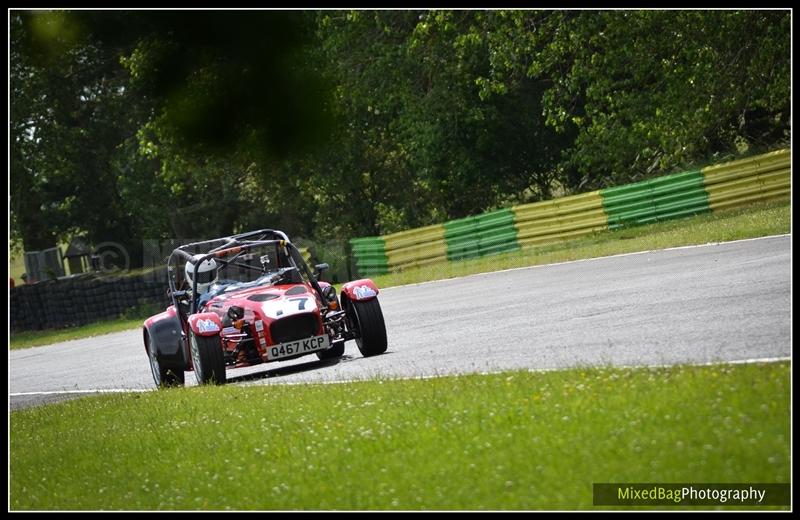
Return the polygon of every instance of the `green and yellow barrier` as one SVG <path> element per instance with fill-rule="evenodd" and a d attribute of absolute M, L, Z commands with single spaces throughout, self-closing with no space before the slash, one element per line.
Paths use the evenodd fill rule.
<path fill-rule="evenodd" d="M 364 237 L 350 240 L 352 254 L 354 258 L 356 271 L 361 276 L 366 276 L 378 274 L 385 274 L 388 270 L 388 261 L 385 250 L 385 243 L 383 237 Z"/>
<path fill-rule="evenodd" d="M 540 202 L 512 207 L 515 217 L 515 226 L 518 232 L 517 240 L 521 247 L 529 247 L 577 237 L 608 228 L 608 220 L 602 202 L 599 190 L 588 193 Z"/>
<path fill-rule="evenodd" d="M 388 269 L 394 271 L 411 267 L 415 267 L 447 261 L 447 245 L 444 237 L 445 231 L 443 224 L 429 226 L 395 233 L 384 236 L 385 249 Z"/>
<path fill-rule="evenodd" d="M 689 171 L 622 186 L 600 190 L 604 209 L 608 217 L 609 229 L 615 229 L 622 226 L 643 224 L 710 211 L 707 194 L 704 188 L 703 177 L 700 171 Z"/>
<path fill-rule="evenodd" d="M 503 209 L 476 216 L 451 221 L 444 224 L 448 260 L 460 260 L 514 250 L 519 248 L 516 238 L 516 230 L 514 226 L 514 216 L 511 209 Z"/>
<path fill-rule="evenodd" d="M 713 211 L 746 205 L 755 202 L 790 198 L 791 150 L 785 149 L 749 158 L 706 167 L 701 170 L 704 178 L 704 185 L 709 197 L 709 205 Z"/>
<path fill-rule="evenodd" d="M 359 276 L 378 274 L 442 262 L 462 260 L 570 239 L 607 229 L 644 224 L 745 205 L 755 202 L 789 198 L 791 187 L 791 150 L 779 150 L 774 152 L 691 171 L 667 175 L 627 185 L 503 209 L 438 224 L 377 237 L 351 239 L 353 256 Z"/>
<path fill-rule="evenodd" d="M 314 267 L 310 264 L 312 264 L 312 257 L 310 249 L 306 247 L 300 247 L 298 249 L 302 257 L 306 263 L 308 265 Z"/>

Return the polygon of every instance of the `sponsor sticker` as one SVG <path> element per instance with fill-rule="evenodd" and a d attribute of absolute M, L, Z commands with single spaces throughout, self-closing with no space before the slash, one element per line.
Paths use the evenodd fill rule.
<path fill-rule="evenodd" d="M 363 299 L 376 296 L 377 292 L 367 285 L 361 286 L 356 286 L 353 291 L 357 299 Z"/>
<path fill-rule="evenodd" d="M 219 326 L 211 319 L 204 320 L 200 318 L 197 322 L 199 332 L 216 332 L 220 330 Z"/>

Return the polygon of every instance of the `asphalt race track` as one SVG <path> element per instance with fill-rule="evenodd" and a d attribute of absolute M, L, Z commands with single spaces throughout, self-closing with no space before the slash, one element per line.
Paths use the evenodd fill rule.
<path fill-rule="evenodd" d="M 386 322 L 390 349 L 383 355 L 363 359 L 352 341 L 347 344 L 345 355 L 339 363 L 321 362 L 314 356 L 227 372 L 233 384 L 254 385 L 425 376 L 518 369 L 542 369 L 597 365 L 652 365 L 788 358 L 790 354 L 791 235 L 640 253 L 505 271 L 385 289 L 379 296 Z M 9 352 L 9 409 L 104 391 L 153 389 L 154 385 L 139 329 L 97 337 Z M 195 384 L 193 374 L 186 373 L 187 385 Z"/>

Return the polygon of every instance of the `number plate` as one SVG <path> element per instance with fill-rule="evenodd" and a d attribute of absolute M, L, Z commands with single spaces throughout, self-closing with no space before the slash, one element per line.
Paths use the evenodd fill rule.
<path fill-rule="evenodd" d="M 330 347 L 330 340 L 327 334 L 324 335 L 312 337 L 296 341 L 288 342 L 277 345 L 271 346 L 267 348 L 267 356 L 269 360 L 274 360 L 317 351 L 324 350 Z"/>

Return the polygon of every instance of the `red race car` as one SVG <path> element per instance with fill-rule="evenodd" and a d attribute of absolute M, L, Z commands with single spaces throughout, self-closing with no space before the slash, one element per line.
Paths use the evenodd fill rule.
<path fill-rule="evenodd" d="M 275 361 L 285 361 L 314 353 L 320 360 L 339 359 L 343 354 L 346 341 L 353 339 L 364 357 L 386 352 L 387 339 L 383 315 L 377 297 L 379 290 L 371 279 L 361 279 L 344 284 L 337 298 L 335 287 L 318 279 L 328 264 L 318 264 L 312 273 L 299 251 L 281 231 L 265 229 L 227 237 L 184 245 L 175 249 L 167 261 L 169 293 L 173 303 L 165 311 L 144 321 L 143 338 L 156 386 L 184 385 L 186 371 L 193 371 L 199 384 L 225 384 L 227 368 L 237 368 Z"/>

